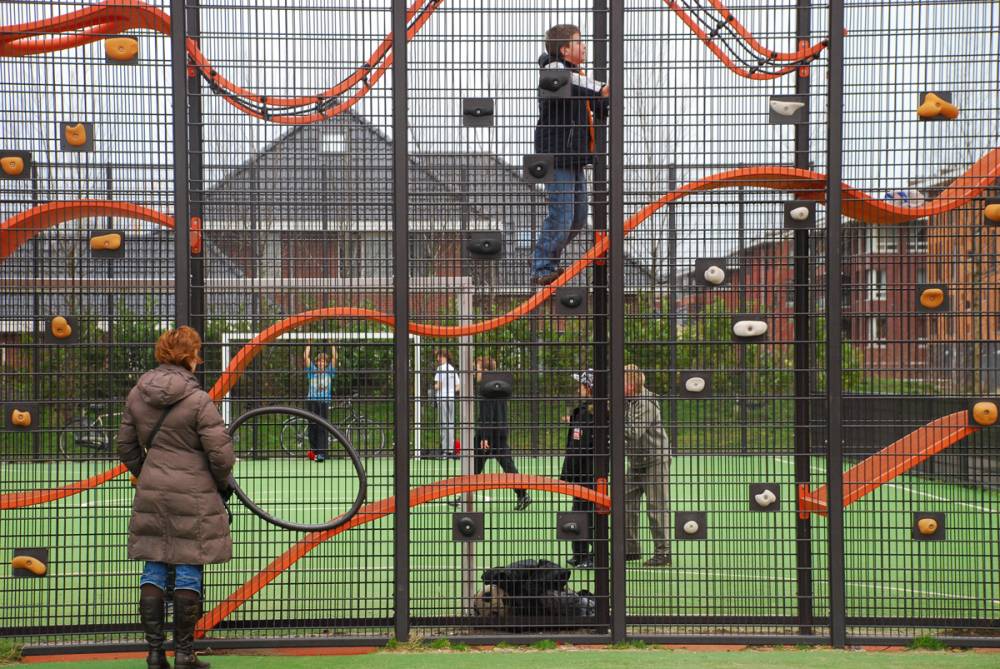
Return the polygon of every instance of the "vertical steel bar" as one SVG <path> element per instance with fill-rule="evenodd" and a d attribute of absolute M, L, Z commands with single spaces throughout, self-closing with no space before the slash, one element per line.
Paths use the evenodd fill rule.
<path fill-rule="evenodd" d="M 406 642 L 409 638 L 410 622 L 410 573 L 409 450 L 409 358 L 408 351 L 409 299 L 408 160 L 408 97 L 406 19 L 406 0 L 392 0 L 392 63 L 393 240 L 394 376 L 399 381 L 395 387 L 394 433 L 395 437 L 394 468 L 394 492 L 396 503 L 394 517 L 394 607 L 395 639 Z"/>
<path fill-rule="evenodd" d="M 42 400 L 41 379 L 41 361 L 43 350 L 41 343 L 42 339 L 42 329 L 40 296 L 39 291 L 32 291 L 32 325 L 33 345 L 30 349 L 32 374 L 32 391 L 31 400 L 36 401 Z M 38 235 L 31 238 L 31 277 L 37 281 L 42 277 L 41 264 L 41 252 Z M 37 164 L 31 164 L 31 203 L 33 207 L 40 203 L 38 168 Z M 32 449 L 33 459 L 37 460 L 41 459 L 41 430 L 32 430 Z M 58 407 L 52 407 L 53 415 L 58 415 Z"/>
<path fill-rule="evenodd" d="M 187 89 L 186 15 L 185 0 L 171 0 L 171 41 L 172 134 L 173 148 L 175 234 L 174 239 L 175 263 L 175 326 L 189 325 L 191 312 L 190 297 L 190 235 L 189 224 L 190 220 L 188 182 L 187 107 L 188 102 Z"/>
<path fill-rule="evenodd" d="M 844 648 L 846 641 L 843 503 L 842 384 L 842 292 L 841 265 L 841 229 L 843 165 L 844 42 L 844 0 L 832 0 L 829 10 L 827 155 L 827 235 L 826 254 L 827 276 L 827 352 L 828 514 L 829 593 L 831 646 Z"/>
<path fill-rule="evenodd" d="M 626 589 L 624 481 L 625 467 L 624 436 L 625 430 L 624 361 L 625 312 L 624 223 L 624 2 L 612 2 L 609 15 L 609 84 L 611 92 L 609 122 L 609 225 L 610 255 L 608 264 L 610 309 L 610 404 L 612 496 L 611 524 L 613 529 L 611 590 L 612 600 L 612 642 L 624 641 L 626 634 Z"/>
<path fill-rule="evenodd" d="M 605 371 L 608 367 L 608 269 L 606 264 L 597 264 L 593 269 L 593 305 L 592 341 L 594 349 L 595 389 L 599 401 L 595 402 L 595 476 L 606 479 L 609 470 L 608 455 L 608 376 Z M 595 556 L 595 592 L 597 596 L 596 618 L 599 624 L 608 625 L 610 612 L 609 590 L 608 515 L 597 515 L 595 519 L 593 548 Z M 607 127 L 600 123 L 595 128 L 595 155 L 593 175 L 592 215 L 595 234 L 606 233 L 608 220 L 607 175 Z M 601 81 L 607 81 L 608 55 L 608 0 L 593 0 L 594 44 L 594 76 Z"/>
<path fill-rule="evenodd" d="M 795 485 L 810 483 L 810 363 L 812 343 L 810 320 L 810 259 L 809 230 L 796 230 L 794 234 L 793 270 L 794 292 L 794 390 L 795 396 L 794 425 Z M 796 532 L 797 610 L 801 634 L 812 634 L 813 600 L 811 518 L 796 517 Z M 794 125 L 794 166 L 801 169 L 810 169 L 810 126 L 808 121 Z M 796 35 L 798 45 L 811 43 L 811 0 L 797 0 Z M 809 70 L 795 74 L 795 93 L 808 97 L 810 90 Z"/>
<path fill-rule="evenodd" d="M 202 93 L 201 76 L 188 76 L 187 81 L 187 109 L 188 165 L 189 198 L 189 217 L 201 220 L 204 214 L 203 196 L 204 190 L 204 157 L 203 134 Z M 204 263 L 203 250 L 196 253 L 192 251 L 190 263 L 191 279 L 190 294 L 191 326 L 204 336 L 205 307 L 204 288 Z M 187 0 L 190 4 L 186 11 L 187 35 L 196 42 L 200 39 L 200 10 L 198 0 Z M 200 379 L 204 384 L 204 370 L 200 369 Z"/>

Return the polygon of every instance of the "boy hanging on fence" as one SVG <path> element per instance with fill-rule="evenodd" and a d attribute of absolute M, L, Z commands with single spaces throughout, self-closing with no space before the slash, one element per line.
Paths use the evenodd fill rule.
<path fill-rule="evenodd" d="M 329 409 L 332 398 L 332 391 L 333 379 L 336 374 L 337 354 L 336 347 L 331 346 L 331 351 L 329 356 L 325 353 L 318 353 L 314 362 L 311 357 L 311 345 L 306 345 L 303 355 L 303 364 L 307 377 L 308 389 L 307 393 L 306 410 L 324 419 L 329 419 Z M 315 422 L 309 421 L 308 434 L 311 451 L 316 462 L 322 462 L 326 460 L 328 447 L 328 432 Z"/>
<path fill-rule="evenodd" d="M 604 122 L 608 112 L 608 86 L 586 75 L 581 66 L 586 58 L 586 48 L 577 25 L 561 24 L 550 27 L 545 36 L 546 52 L 537 60 L 541 69 L 570 69 L 570 97 L 539 97 L 539 118 L 535 129 L 534 144 L 536 154 L 552 154 L 554 158 L 554 173 L 551 182 L 545 184 L 548 210 L 534 249 L 532 269 L 532 282 L 537 285 L 549 285 L 564 271 L 558 264 L 564 249 L 588 222 L 588 195 L 584 167 L 594 163 L 595 143 L 594 122 Z"/>

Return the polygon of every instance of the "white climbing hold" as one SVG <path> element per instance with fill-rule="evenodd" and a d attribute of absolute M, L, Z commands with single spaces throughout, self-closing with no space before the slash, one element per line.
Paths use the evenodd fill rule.
<path fill-rule="evenodd" d="M 776 113 L 783 116 L 793 116 L 794 114 L 805 106 L 805 102 L 795 101 L 769 100 L 769 107 Z"/>
<path fill-rule="evenodd" d="M 683 524 L 683 529 L 686 534 L 692 535 L 697 534 L 700 528 L 698 523 L 694 520 L 690 520 Z"/>
<path fill-rule="evenodd" d="M 776 495 L 770 489 L 765 489 L 760 493 L 756 494 L 754 498 L 757 504 L 762 507 L 767 507 L 777 501 Z"/>
<path fill-rule="evenodd" d="M 726 275 L 724 269 L 714 265 L 707 268 L 704 273 L 704 280 L 708 283 L 714 285 L 720 285 L 725 281 Z"/>
<path fill-rule="evenodd" d="M 694 393 L 700 393 L 705 389 L 706 385 L 705 378 L 696 376 L 687 379 L 685 382 L 685 387 L 686 391 Z"/>
<path fill-rule="evenodd" d="M 763 321 L 745 320 L 736 322 L 733 326 L 733 332 L 737 337 L 746 338 L 756 337 L 764 335 L 767 331 L 768 327 L 767 323 Z"/>
<path fill-rule="evenodd" d="M 810 214 L 810 209 L 805 206 L 801 206 L 793 209 L 789 212 L 789 216 L 794 220 L 799 221 L 805 221 L 809 218 Z"/>

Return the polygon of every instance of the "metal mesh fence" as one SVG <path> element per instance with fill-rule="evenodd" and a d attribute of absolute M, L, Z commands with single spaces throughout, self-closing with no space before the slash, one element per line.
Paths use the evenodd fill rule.
<path fill-rule="evenodd" d="M 142 565 L 127 549 L 135 488 L 116 453 L 125 397 L 154 361 L 154 346 L 164 329 L 188 323 L 204 338 L 197 378 L 233 432 L 234 474 L 246 503 L 231 498 L 233 559 L 207 566 L 198 644 L 215 648 L 277 644 L 378 644 L 392 638 L 759 641 L 845 644 L 933 635 L 970 645 L 995 645 L 1000 594 L 997 455 L 996 225 L 1000 222 L 997 86 L 1000 14 L 995 3 L 658 0 L 489 3 L 482 0 L 332 1 L 238 5 L 218 0 L 59 3 L 19 0 L 0 7 L 0 551 L 11 566 L 0 573 L 0 634 L 35 650 L 64 646 L 129 647 L 143 642 L 136 607 Z"/>

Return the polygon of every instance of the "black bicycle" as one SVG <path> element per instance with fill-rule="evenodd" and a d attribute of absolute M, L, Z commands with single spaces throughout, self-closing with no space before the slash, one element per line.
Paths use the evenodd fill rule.
<path fill-rule="evenodd" d="M 386 431 L 380 423 L 360 413 L 357 407 L 358 394 L 338 401 L 332 405 L 333 410 L 343 414 L 343 420 L 331 421 L 341 426 L 352 445 L 364 457 L 374 457 L 387 454 L 387 441 Z M 288 454 L 298 456 L 305 455 L 311 448 L 308 433 L 309 422 L 305 419 L 294 415 L 284 421 L 281 428 L 279 440 L 280 447 Z"/>
<path fill-rule="evenodd" d="M 96 454 L 111 455 L 116 431 L 121 421 L 122 411 L 107 411 L 104 404 L 89 404 L 83 413 L 68 420 L 61 428 L 57 442 L 60 453 L 65 457 L 84 456 Z"/>

